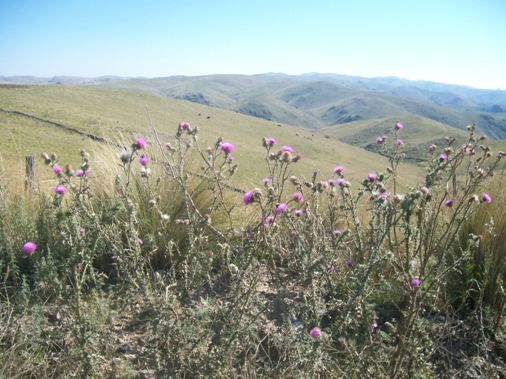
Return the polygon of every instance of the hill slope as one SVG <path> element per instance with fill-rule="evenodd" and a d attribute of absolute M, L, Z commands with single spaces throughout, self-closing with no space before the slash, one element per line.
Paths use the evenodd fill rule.
<path fill-rule="evenodd" d="M 435 143 L 441 145 L 441 141 L 444 137 L 449 136 L 456 138 L 459 143 L 464 142 L 468 136 L 466 132 L 423 117 L 410 115 L 401 119 L 405 127 L 399 134 L 405 143 L 405 149 L 408 159 L 412 159 L 416 161 L 422 161 L 428 159 L 427 148 L 430 144 Z M 398 119 L 391 117 L 373 119 L 353 122 L 346 124 L 325 128 L 318 131 L 328 138 L 337 139 L 352 145 L 361 147 L 370 151 L 378 151 L 379 147 L 375 142 L 376 137 L 389 134 L 392 130 L 393 126 Z"/>
<path fill-rule="evenodd" d="M 364 78 L 325 74 L 310 74 L 295 76 L 280 74 L 263 74 L 261 75 L 215 75 L 192 77 L 177 76 L 164 78 L 119 80 L 105 84 L 118 88 L 141 91 L 193 101 L 199 103 L 237 111 L 242 113 L 313 129 L 360 120 L 391 116 L 402 117 L 411 114 L 431 119 L 461 129 L 472 123 L 477 123 L 479 132 L 495 139 L 506 138 L 506 91 L 483 90 L 437 83 L 409 81 L 396 78 Z"/>
<path fill-rule="evenodd" d="M 129 141 L 134 135 L 143 134 L 149 138 L 150 133 L 146 108 L 164 141 L 173 135 L 179 122 L 184 119 L 201 129 L 200 139 L 205 147 L 219 136 L 237 145 L 236 158 L 239 165 L 238 182 L 247 187 L 257 185 L 266 172 L 260 168 L 264 166 L 264 156 L 261 141 L 262 136 L 275 136 L 281 144 L 290 144 L 305 156 L 295 167 L 299 173 L 308 176 L 315 170 L 321 171 L 324 178 L 329 175 L 335 164 L 344 164 L 351 178 L 363 178 L 370 170 L 383 170 L 386 164 L 377 154 L 311 133 L 308 129 L 297 128 L 191 102 L 144 94 L 98 87 L 66 86 L 34 86 L 28 87 L 0 88 L 0 108 L 24 112 L 46 119 L 60 122 L 87 132 L 110 138 L 124 136 Z M 25 117 L 0 112 L 0 141 L 9 141 L 1 146 L 4 165 L 21 177 L 25 153 L 62 152 L 62 161 L 74 161 L 78 159 L 78 151 L 83 146 L 92 148 L 94 142 Z M 403 170 L 407 181 L 414 181 L 419 169 L 404 165 Z"/>

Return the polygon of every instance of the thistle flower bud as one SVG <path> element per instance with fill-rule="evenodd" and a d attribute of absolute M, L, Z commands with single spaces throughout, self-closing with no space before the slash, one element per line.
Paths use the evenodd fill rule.
<path fill-rule="evenodd" d="M 472 195 L 469 199 L 469 202 L 472 203 L 472 202 L 476 203 L 480 203 L 480 200 L 477 194 Z"/>
<path fill-rule="evenodd" d="M 403 202 L 405 199 L 405 195 L 400 194 L 396 194 L 394 197 L 394 202 L 398 204 Z"/>
<path fill-rule="evenodd" d="M 281 158 L 283 161 L 283 162 L 287 163 L 292 161 L 292 156 L 291 152 L 287 151 L 283 152 L 282 151 Z"/>
<path fill-rule="evenodd" d="M 320 181 L 317 185 L 317 191 L 321 192 L 325 190 L 329 187 L 329 185 L 328 181 Z"/>
<path fill-rule="evenodd" d="M 71 177 L 75 175 L 75 173 L 71 165 L 69 164 L 68 163 L 65 167 L 65 175 L 69 177 Z"/>
<path fill-rule="evenodd" d="M 122 152 L 120 156 L 121 161 L 125 164 L 129 162 L 130 162 L 132 155 L 133 154 L 129 151 L 126 150 Z"/>
<path fill-rule="evenodd" d="M 292 184 L 297 186 L 298 185 L 302 184 L 301 183 L 298 177 L 294 176 L 291 176 L 289 179 Z"/>
<path fill-rule="evenodd" d="M 295 156 L 294 158 L 293 156 L 292 162 L 295 163 L 299 161 L 302 157 L 302 154 L 301 153 L 297 153 Z"/>
<path fill-rule="evenodd" d="M 449 142 L 448 140 L 448 145 L 452 145 L 456 140 L 454 137 L 450 137 Z"/>
<path fill-rule="evenodd" d="M 229 264 L 229 269 L 232 274 L 237 274 L 239 272 L 239 268 L 234 264 Z"/>
<path fill-rule="evenodd" d="M 146 178 L 150 176 L 151 174 L 151 169 L 144 166 L 142 166 L 140 172 L 141 172 L 141 176 Z"/>
<path fill-rule="evenodd" d="M 51 159 L 49 157 L 46 153 L 42 153 L 41 156 L 47 166 L 48 165 L 51 163 Z"/>

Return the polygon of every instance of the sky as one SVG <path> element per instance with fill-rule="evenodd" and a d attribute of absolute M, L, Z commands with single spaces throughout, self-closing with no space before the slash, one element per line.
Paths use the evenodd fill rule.
<path fill-rule="evenodd" d="M 0 76 L 26 75 L 43 76 L 67 75 L 92 77 L 106 75 L 154 77 L 176 75 L 233 74 L 252 74 L 270 72 L 293 74 L 315 72 L 365 76 L 393 76 L 416 80 L 426 80 L 485 88 L 506 89 L 506 0 L 356 0 L 299 0 L 211 0 L 145 1 L 115 0 L 0 0 Z"/>

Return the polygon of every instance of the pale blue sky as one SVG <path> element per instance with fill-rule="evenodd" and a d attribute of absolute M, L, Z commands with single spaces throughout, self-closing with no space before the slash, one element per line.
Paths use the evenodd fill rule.
<path fill-rule="evenodd" d="M 460 84 L 486 88 L 506 88 L 506 1 L 501 0 L 347 1 L 343 0 L 311 1 L 282 0 L 234 1 L 154 1 L 63 0 L 59 1 L 0 0 L 0 75 L 29 75 L 44 76 L 63 75 L 96 76 L 102 75 L 143 76 L 195 75 L 221 73 L 243 73 L 282 72 L 292 74 L 308 72 L 321 72 L 368 76 L 395 76 Z"/>

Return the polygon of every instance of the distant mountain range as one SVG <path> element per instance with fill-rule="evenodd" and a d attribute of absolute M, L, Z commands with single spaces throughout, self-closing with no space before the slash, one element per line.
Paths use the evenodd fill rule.
<path fill-rule="evenodd" d="M 27 85 L 36 85 L 59 84 L 77 84 L 84 85 L 88 84 L 92 85 L 97 84 L 104 84 L 127 79 L 129 78 L 114 76 L 103 76 L 94 78 L 73 76 L 56 76 L 48 78 L 46 77 L 24 76 L 0 76 L 0 84 Z"/>
<path fill-rule="evenodd" d="M 296 76 L 273 73 L 254 75 L 238 75 L 176 76 L 156 78 L 125 78 L 110 76 L 95 78 L 64 77 L 44 78 L 22 77 L 0 77 L 0 83 L 21 84 L 75 84 L 102 85 L 134 91 L 141 91 L 231 110 L 241 113 L 283 123 L 314 129 L 320 129 L 360 121 L 391 117 L 400 119 L 417 116 L 432 120 L 452 127 L 463 129 L 473 122 L 477 124 L 479 132 L 493 139 L 506 139 L 506 91 L 477 89 L 469 87 L 422 81 L 413 81 L 392 77 L 370 78 L 332 74 L 310 73 Z"/>

